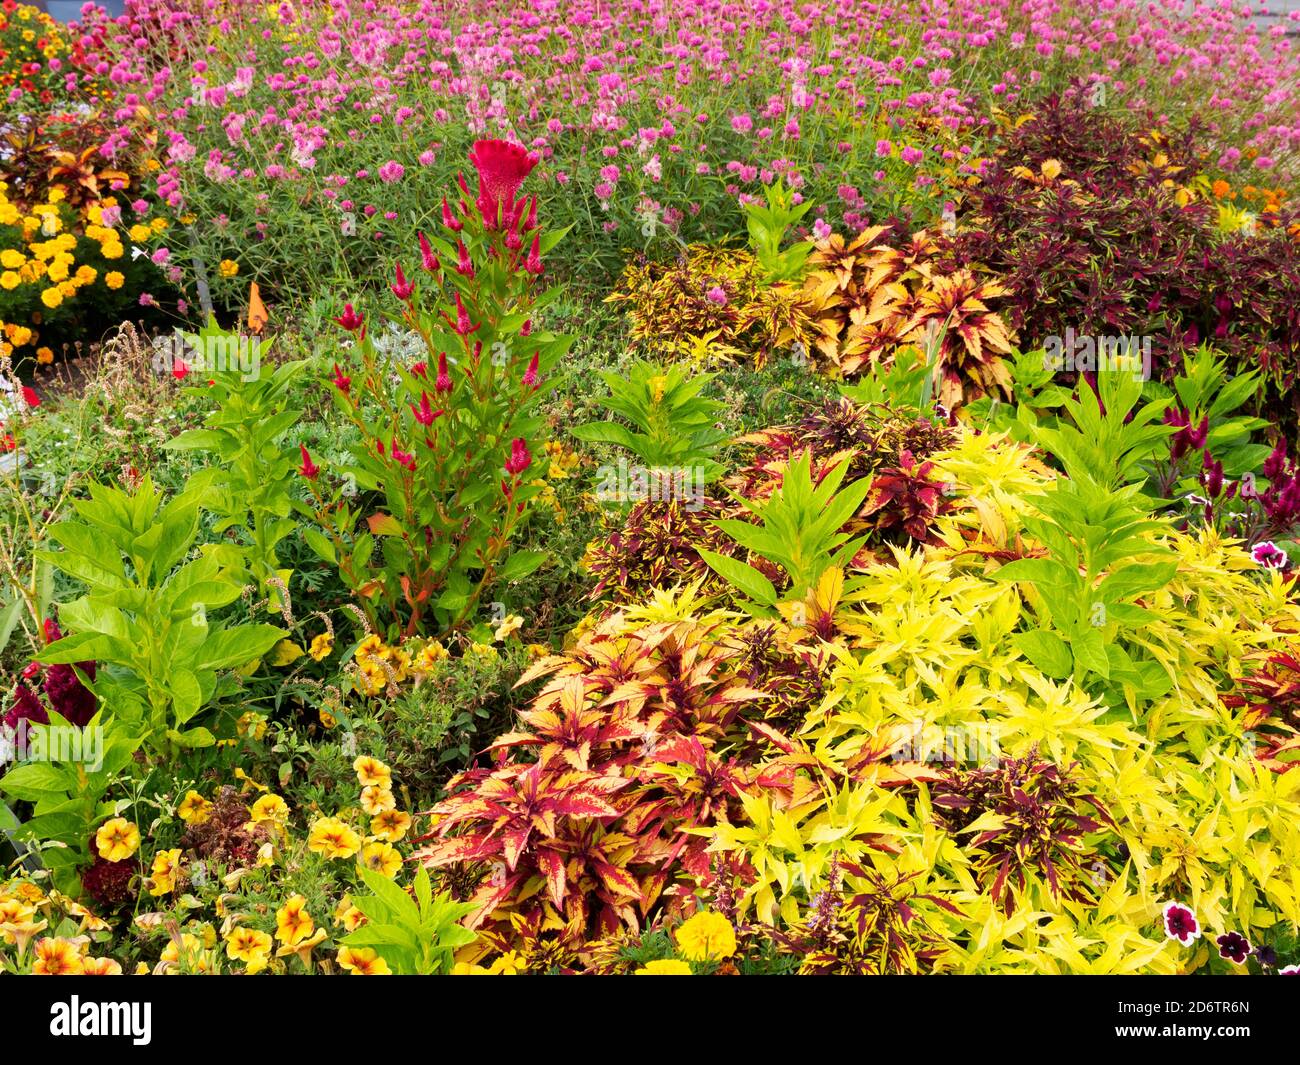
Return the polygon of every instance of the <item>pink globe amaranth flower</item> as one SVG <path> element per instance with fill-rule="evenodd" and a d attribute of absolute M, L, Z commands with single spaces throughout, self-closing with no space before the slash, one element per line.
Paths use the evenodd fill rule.
<path fill-rule="evenodd" d="M 521 146 L 497 139 L 475 141 L 468 158 L 479 175 L 479 191 L 476 202 L 487 229 L 497 229 L 513 208 L 517 192 L 538 160 Z"/>
<path fill-rule="evenodd" d="M 516 476 L 528 468 L 532 461 L 532 457 L 525 441 L 521 438 L 514 438 L 511 443 L 511 452 L 504 466 L 507 473 Z"/>
<path fill-rule="evenodd" d="M 1174 939 L 1184 946 L 1188 946 L 1201 935 L 1200 927 L 1192 910 L 1179 902 L 1168 902 L 1163 909 L 1163 920 L 1167 938 Z"/>
<path fill-rule="evenodd" d="M 1252 952 L 1252 948 L 1247 939 L 1237 932 L 1233 931 L 1217 937 L 1216 942 L 1218 946 L 1220 957 L 1237 965 L 1245 964 L 1246 959 Z"/>
<path fill-rule="evenodd" d="M 300 449 L 302 461 L 299 469 L 299 473 L 308 480 L 314 480 L 318 476 L 320 471 L 318 466 L 314 463 L 305 445 L 300 444 Z"/>

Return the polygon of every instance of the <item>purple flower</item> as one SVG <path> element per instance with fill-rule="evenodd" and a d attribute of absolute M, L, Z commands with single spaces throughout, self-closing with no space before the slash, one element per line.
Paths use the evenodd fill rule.
<path fill-rule="evenodd" d="M 1230 961 L 1237 965 L 1243 965 L 1247 957 L 1253 952 L 1249 943 L 1240 933 L 1233 931 L 1217 937 L 1216 942 L 1219 948 L 1220 957 Z"/>
<path fill-rule="evenodd" d="M 1188 946 L 1201 935 L 1200 927 L 1192 910 L 1178 902 L 1168 902 L 1163 909 L 1163 919 L 1167 937 L 1178 941 L 1184 946 Z"/>
<path fill-rule="evenodd" d="M 712 303 L 718 306 L 726 306 L 728 299 L 726 292 L 721 286 L 715 285 L 707 290 L 705 294 L 707 299 Z"/>
<path fill-rule="evenodd" d="M 1251 552 L 1252 559 L 1259 565 L 1266 568 L 1282 570 L 1289 566 L 1289 558 L 1286 552 L 1270 541 L 1262 541 L 1252 547 Z"/>
<path fill-rule="evenodd" d="M 403 166 L 396 161 L 390 160 L 379 167 L 378 174 L 381 180 L 386 183 L 394 183 L 398 181 L 403 177 L 405 170 Z"/>

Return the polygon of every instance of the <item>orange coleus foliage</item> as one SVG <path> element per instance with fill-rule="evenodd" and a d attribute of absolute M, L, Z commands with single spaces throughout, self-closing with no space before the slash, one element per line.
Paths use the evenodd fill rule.
<path fill-rule="evenodd" d="M 477 928 L 520 919 L 573 943 L 643 925 L 652 913 L 670 906 L 676 882 L 706 874 L 708 838 L 690 832 L 736 814 L 747 777 L 731 745 L 743 731 L 733 725 L 741 707 L 765 696 L 741 682 L 732 667 L 739 648 L 722 642 L 718 625 L 693 621 L 653 624 L 627 633 L 623 614 L 615 614 L 582 639 L 569 654 L 541 659 L 519 682 L 551 677 L 521 718 L 524 729 L 501 736 L 491 749 L 499 760 L 494 767 L 469 769 L 449 783 L 450 796 L 428 812 L 434 821 L 415 857 L 431 868 L 475 864 L 482 875 L 471 900 L 479 907 L 466 923 Z"/>
<path fill-rule="evenodd" d="M 924 230 L 907 237 L 894 227 L 877 224 L 849 242 L 836 233 L 819 242 L 809 261 L 810 272 L 805 281 L 804 294 L 814 314 L 815 348 L 845 376 L 854 375 L 875 364 L 889 361 L 896 347 L 914 344 L 934 353 L 933 377 L 939 399 L 950 408 L 989 392 L 1008 394 L 1010 378 L 998 357 L 1012 352 L 1012 337 L 1006 323 L 986 302 L 1007 294 L 996 280 L 980 278 L 965 268 L 946 275 L 936 265 L 936 245 Z"/>

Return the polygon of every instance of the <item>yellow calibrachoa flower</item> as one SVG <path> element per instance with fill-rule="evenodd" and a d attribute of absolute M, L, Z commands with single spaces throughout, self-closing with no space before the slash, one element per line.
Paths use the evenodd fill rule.
<path fill-rule="evenodd" d="M 685 962 L 674 959 L 663 959 L 648 962 L 645 966 L 636 970 L 634 975 L 692 975 L 692 971 L 689 965 Z"/>
<path fill-rule="evenodd" d="M 94 976 L 123 975 L 122 966 L 116 960 L 109 958 L 88 958 L 83 961 L 83 975 Z"/>
<path fill-rule="evenodd" d="M 107 861 L 114 862 L 125 860 L 133 855 L 138 850 L 140 843 L 140 832 L 136 825 L 120 817 L 109 820 L 96 832 L 96 845 L 99 855 Z"/>
<path fill-rule="evenodd" d="M 327 632 L 318 635 L 313 639 L 309 647 L 308 653 L 312 659 L 318 662 L 322 660 L 332 652 L 334 644 L 334 636 Z"/>
<path fill-rule="evenodd" d="M 189 790 L 178 808 L 178 815 L 188 824 L 203 824 L 210 818 L 213 804 L 195 791 Z"/>
<path fill-rule="evenodd" d="M 387 789 L 391 789 L 392 779 L 391 770 L 388 766 L 371 756 L 365 755 L 357 758 L 352 765 L 362 786 L 377 786 Z"/>
<path fill-rule="evenodd" d="M 123 286 L 125 279 L 123 273 L 116 271 L 110 271 L 104 275 L 104 281 L 107 287 L 111 290 L 115 290 L 119 289 Z"/>
<path fill-rule="evenodd" d="M 401 867 L 402 861 L 400 854 L 392 845 L 384 842 L 374 842 L 369 844 L 364 848 L 359 864 L 390 879 L 394 879 Z"/>
<path fill-rule="evenodd" d="M 273 944 L 271 936 L 265 932 L 240 926 L 233 929 L 226 937 L 226 954 L 230 959 L 244 961 L 248 974 L 254 974 L 266 967 Z"/>
<path fill-rule="evenodd" d="M 81 975 L 84 971 L 84 966 L 79 952 L 74 944 L 66 940 L 55 938 L 43 938 L 37 942 L 34 953 L 35 961 L 32 971 L 33 975 Z"/>
<path fill-rule="evenodd" d="M 363 788 L 360 799 L 361 805 L 367 814 L 373 816 L 396 808 L 396 801 L 391 790 L 387 787 L 376 785 L 370 785 Z"/>
<path fill-rule="evenodd" d="M 267 719 L 262 715 L 251 710 L 241 715 L 236 722 L 237 734 L 259 741 L 264 738 L 267 728 Z"/>
<path fill-rule="evenodd" d="M 328 858 L 343 859 L 351 858 L 361 849 L 361 837 L 346 824 L 337 818 L 329 817 L 318 820 L 309 828 L 308 845 L 309 849 Z"/>
<path fill-rule="evenodd" d="M 442 642 L 435 640 L 431 640 L 418 651 L 414 659 L 412 668 L 416 674 L 421 675 L 432 672 L 438 662 L 448 657 L 448 653 Z"/>
<path fill-rule="evenodd" d="M 409 830 L 412 823 L 410 815 L 395 809 L 389 809 L 381 812 L 373 816 L 370 825 L 371 834 L 391 843 L 401 840 Z"/>
<path fill-rule="evenodd" d="M 494 638 L 498 641 L 503 641 L 519 630 L 523 624 L 523 618 L 518 615 L 508 615 L 500 624 L 495 631 Z"/>
<path fill-rule="evenodd" d="M 175 889 L 177 877 L 180 871 L 181 850 L 177 848 L 158 852 L 153 859 L 149 888 L 150 894 L 156 897 L 172 893 Z"/>
<path fill-rule="evenodd" d="M 272 793 L 268 793 L 259 797 L 254 803 L 250 811 L 251 821 L 255 824 L 266 822 L 284 823 L 289 815 L 289 809 L 283 798 Z"/>
<path fill-rule="evenodd" d="M 338 964 L 352 975 L 392 975 L 390 967 L 377 953 L 374 949 L 341 947 L 337 956 Z"/>
<path fill-rule="evenodd" d="M 306 899 L 302 896 L 296 893 L 288 899 L 283 907 L 277 911 L 277 929 L 276 938 L 287 945 L 293 946 L 308 938 L 315 929 L 314 921 L 306 909 Z"/>
<path fill-rule="evenodd" d="M 351 932 L 365 922 L 366 918 L 359 908 L 354 905 L 350 895 L 345 895 L 334 912 L 334 918 L 347 932 Z"/>
<path fill-rule="evenodd" d="M 731 957 L 736 951 L 735 933 L 729 921 L 722 915 L 712 911 L 701 911 L 690 918 L 677 929 L 676 938 L 681 953 L 690 961 L 716 961 Z"/>

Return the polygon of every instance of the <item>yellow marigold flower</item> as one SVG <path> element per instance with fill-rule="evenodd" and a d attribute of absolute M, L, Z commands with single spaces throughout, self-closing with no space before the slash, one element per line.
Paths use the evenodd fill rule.
<path fill-rule="evenodd" d="M 329 632 L 319 634 L 313 638 L 309 647 L 308 653 L 312 659 L 318 662 L 323 660 L 332 652 L 334 644 L 334 637 Z"/>
<path fill-rule="evenodd" d="M 370 785 L 363 788 L 360 800 L 363 811 L 372 816 L 395 809 L 396 805 L 395 797 L 389 788 L 378 785 Z"/>
<path fill-rule="evenodd" d="M 83 961 L 82 975 L 93 976 L 123 975 L 121 964 L 110 958 L 88 958 Z"/>
<path fill-rule="evenodd" d="M 161 217 L 156 217 L 151 221 L 150 226 L 152 230 L 155 234 L 160 234 L 168 228 L 168 223 L 166 219 Z"/>
<path fill-rule="evenodd" d="M 663 959 L 651 961 L 635 971 L 635 975 L 692 975 L 692 970 L 686 962 L 674 959 Z"/>
<path fill-rule="evenodd" d="M 51 287 L 43 290 L 41 294 L 41 301 L 48 309 L 56 309 L 63 303 L 63 293 L 56 287 Z"/>
<path fill-rule="evenodd" d="M 221 277 L 226 278 L 232 278 L 238 273 L 239 269 L 238 263 L 229 259 L 223 259 L 218 266 L 218 272 Z"/>
<path fill-rule="evenodd" d="M 133 855 L 140 846 L 140 833 L 137 826 L 118 816 L 108 821 L 97 830 L 96 837 L 96 845 L 99 855 L 107 861 L 114 862 L 125 860 Z"/>
<path fill-rule="evenodd" d="M 128 231 L 129 236 L 131 240 L 138 243 L 147 241 L 152 234 L 152 230 L 148 226 L 138 223 L 131 226 Z"/>
<path fill-rule="evenodd" d="M 93 267 L 84 264 L 76 270 L 75 276 L 77 281 L 82 285 L 92 284 L 98 275 L 98 271 Z"/>
<path fill-rule="evenodd" d="M 269 821 L 281 823 L 287 820 L 289 813 L 288 807 L 284 799 L 272 792 L 259 797 L 254 803 L 250 812 L 251 821 L 256 824 Z"/>
<path fill-rule="evenodd" d="M 736 951 L 735 933 L 729 921 L 722 915 L 712 911 L 701 911 L 690 918 L 677 929 L 676 940 L 681 953 L 690 961 L 716 961 L 731 957 Z"/>
<path fill-rule="evenodd" d="M 402 861 L 400 854 L 391 844 L 380 842 L 369 843 L 364 849 L 359 864 L 390 879 L 394 879 L 401 867 Z"/>
<path fill-rule="evenodd" d="M 36 356 L 38 364 L 49 364 L 53 362 L 54 356 L 53 350 L 46 346 L 43 346 L 37 349 Z"/>
<path fill-rule="evenodd" d="M 10 270 L 16 270 L 22 267 L 26 263 L 26 258 L 23 253 L 15 249 L 6 248 L 0 251 L 0 266 Z"/>
<path fill-rule="evenodd" d="M 391 843 L 401 840 L 409 830 L 412 823 L 410 815 L 395 809 L 391 809 L 380 812 L 372 817 L 370 828 L 372 834 Z"/>
<path fill-rule="evenodd" d="M 315 929 L 314 921 L 306 909 L 306 900 L 301 894 L 293 894 L 286 902 L 284 906 L 277 911 L 277 929 L 276 938 L 287 945 L 296 945 L 310 936 Z"/>
<path fill-rule="evenodd" d="M 107 287 L 111 290 L 115 290 L 119 289 L 123 286 L 125 279 L 123 273 L 116 271 L 110 271 L 104 275 L 104 281 Z"/>
<path fill-rule="evenodd" d="M 149 887 L 150 895 L 159 896 L 171 893 L 175 889 L 177 877 L 180 871 L 181 855 L 180 848 L 157 852 L 153 860 Z"/>
<path fill-rule="evenodd" d="M 212 803 L 195 791 L 189 790 L 178 808 L 178 815 L 188 824 L 203 824 L 209 819 L 212 809 Z"/>
<path fill-rule="evenodd" d="M 230 959 L 244 961 L 250 975 L 258 972 L 266 966 L 273 943 L 271 936 L 265 932 L 240 926 L 233 929 L 226 937 L 226 954 Z"/>
<path fill-rule="evenodd" d="M 372 948 L 357 948 L 341 947 L 337 955 L 337 961 L 340 967 L 346 970 L 352 975 L 392 975 L 390 967 Z"/>
<path fill-rule="evenodd" d="M 379 786 L 383 788 L 391 788 L 392 780 L 391 769 L 385 764 L 372 756 L 364 755 L 354 760 L 353 768 L 357 775 L 358 781 L 362 786 Z"/>
<path fill-rule="evenodd" d="M 330 817 L 318 820 L 309 828 L 308 846 L 310 850 L 328 858 L 347 859 L 355 855 L 361 849 L 361 839 L 355 831 L 337 818 Z"/>
<path fill-rule="evenodd" d="M 7 290 L 13 290 L 18 286 L 21 280 L 20 275 L 12 270 L 6 270 L 0 273 L 0 288 Z"/>
<path fill-rule="evenodd" d="M 73 943 L 66 940 L 55 938 L 43 938 L 35 945 L 35 961 L 32 971 L 33 975 L 81 975 L 84 971 L 84 966 L 79 952 Z"/>
<path fill-rule="evenodd" d="M 121 242 L 107 242 L 101 245 L 101 255 L 107 259 L 116 259 L 121 258 L 124 253 L 124 248 Z"/>

